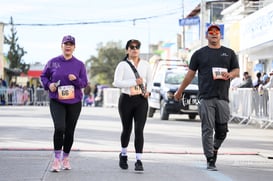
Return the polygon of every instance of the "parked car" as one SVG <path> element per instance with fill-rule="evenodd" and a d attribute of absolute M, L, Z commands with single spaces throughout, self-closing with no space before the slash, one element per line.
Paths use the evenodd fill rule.
<path fill-rule="evenodd" d="M 178 68 L 168 68 L 157 73 L 154 78 L 152 90 L 149 99 L 149 104 L 148 117 L 153 117 L 156 110 L 160 110 L 160 120 L 168 120 L 170 114 L 188 114 L 189 119 L 195 119 L 198 114 L 197 103 L 198 85 L 198 81 L 197 76 L 192 80 L 191 84 L 189 84 L 185 90 L 182 95 L 182 99 L 178 101 L 174 100 L 174 94 L 177 90 L 184 78 L 187 72 L 187 67 L 182 67 Z"/>

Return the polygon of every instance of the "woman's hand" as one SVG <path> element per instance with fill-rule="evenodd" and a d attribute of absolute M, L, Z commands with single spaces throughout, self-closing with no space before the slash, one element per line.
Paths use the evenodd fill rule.
<path fill-rule="evenodd" d="M 50 83 L 49 88 L 51 92 L 55 92 L 57 89 L 56 83 Z"/>
<path fill-rule="evenodd" d="M 77 79 L 77 77 L 73 74 L 69 74 L 68 77 L 69 80 L 72 81 Z"/>
<path fill-rule="evenodd" d="M 147 91 L 143 96 L 144 98 L 148 98 L 150 95 L 149 91 L 148 93 Z"/>
<path fill-rule="evenodd" d="M 137 85 L 139 85 L 143 84 L 143 79 L 141 78 L 137 78 L 136 81 Z"/>

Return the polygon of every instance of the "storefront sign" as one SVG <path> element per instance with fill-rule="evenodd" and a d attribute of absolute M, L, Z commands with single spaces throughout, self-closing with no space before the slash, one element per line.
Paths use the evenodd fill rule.
<path fill-rule="evenodd" d="M 197 15 L 196 17 L 188 18 L 179 19 L 179 26 L 184 26 L 195 25 L 199 25 L 200 21 L 199 17 Z"/>
<path fill-rule="evenodd" d="M 242 19 L 241 28 L 241 43 L 240 50 L 243 50 L 259 45 L 273 40 L 273 35 L 272 31 L 273 27 L 273 3 L 271 3 L 271 4 L 250 15 L 243 20 Z"/>

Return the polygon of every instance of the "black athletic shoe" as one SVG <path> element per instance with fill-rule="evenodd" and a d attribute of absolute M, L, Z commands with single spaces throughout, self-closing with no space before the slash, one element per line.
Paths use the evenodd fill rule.
<path fill-rule="evenodd" d="M 135 164 L 135 171 L 144 171 L 144 170 L 141 160 L 137 160 L 137 162 Z"/>
<path fill-rule="evenodd" d="M 213 158 L 209 158 L 211 159 L 208 159 L 207 164 L 207 170 L 212 171 L 217 171 L 217 169 L 215 165 L 215 160 Z"/>
<path fill-rule="evenodd" d="M 128 165 L 127 161 L 128 157 L 126 156 L 122 156 L 120 152 L 119 157 L 119 165 L 121 169 L 128 169 Z"/>

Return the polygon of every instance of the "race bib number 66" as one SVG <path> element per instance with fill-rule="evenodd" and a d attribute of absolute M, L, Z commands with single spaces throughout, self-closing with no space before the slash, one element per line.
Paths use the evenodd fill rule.
<path fill-rule="evenodd" d="M 68 85 L 66 86 L 59 86 L 58 89 L 58 99 L 61 100 L 74 99 L 75 97 L 74 86 L 72 85 Z"/>

